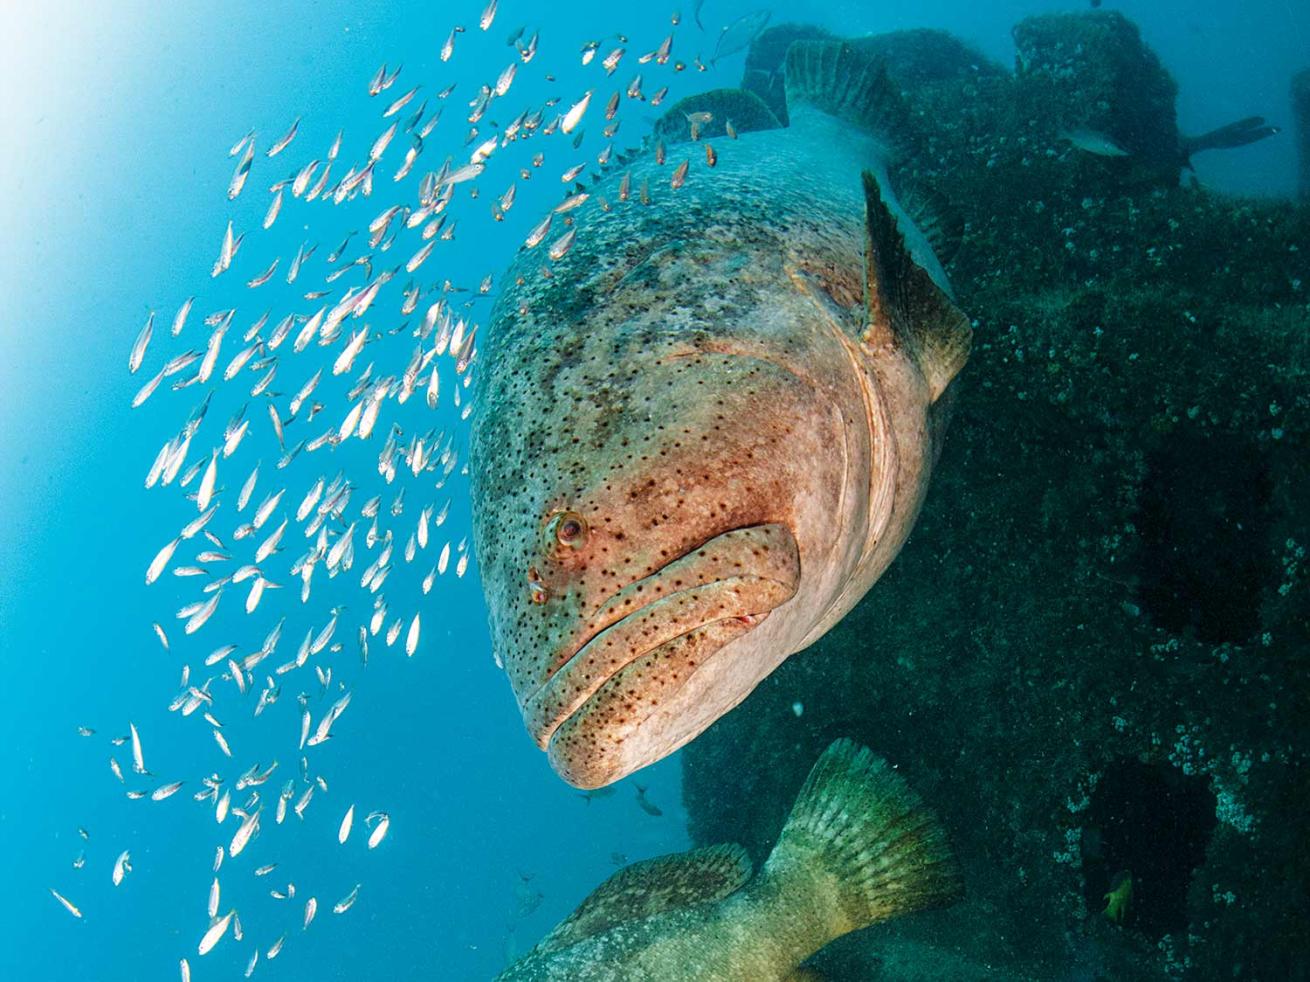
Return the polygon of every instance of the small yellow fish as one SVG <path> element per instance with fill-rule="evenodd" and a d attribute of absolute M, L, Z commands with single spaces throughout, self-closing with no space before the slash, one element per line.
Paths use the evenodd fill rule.
<path fill-rule="evenodd" d="M 1128 912 L 1131 903 L 1133 888 L 1133 879 L 1130 871 L 1123 871 L 1115 875 L 1111 882 L 1111 890 L 1104 895 L 1106 905 L 1103 912 L 1110 920 L 1118 924 L 1122 924 Z"/>

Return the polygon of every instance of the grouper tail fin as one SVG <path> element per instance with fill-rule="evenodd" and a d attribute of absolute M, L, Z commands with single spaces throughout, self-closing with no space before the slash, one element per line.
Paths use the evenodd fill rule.
<path fill-rule="evenodd" d="M 885 761 L 846 738 L 834 742 L 813 766 L 762 874 L 779 878 L 779 882 L 801 886 L 808 876 L 815 896 L 827 900 L 824 928 L 832 938 L 893 917 L 954 902 L 962 894 L 961 877 L 941 826 L 903 779 Z"/>
<path fill-rule="evenodd" d="M 872 135 L 883 145 L 892 161 L 913 156 L 913 129 L 909 108 L 881 62 L 861 54 L 845 42 L 830 40 L 800 40 L 789 45 L 785 60 L 785 91 L 789 116 L 801 105 L 808 105 Z"/>

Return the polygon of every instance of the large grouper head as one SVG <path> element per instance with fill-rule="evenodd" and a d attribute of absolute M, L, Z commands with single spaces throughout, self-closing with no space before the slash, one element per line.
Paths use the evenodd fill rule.
<path fill-rule="evenodd" d="M 601 181 L 587 206 L 568 212 L 573 247 L 556 260 L 525 249 L 510 270 L 477 363 L 480 404 L 473 428 L 472 469 L 475 539 L 495 650 L 509 677 L 530 734 L 566 781 L 578 787 L 601 787 L 673 752 L 737 704 L 786 657 L 819 637 L 851 607 L 894 557 L 918 512 L 934 452 L 933 404 L 967 352 L 967 324 L 910 254 L 867 166 L 878 149 L 817 108 L 808 116 L 798 101 L 789 128 L 743 134 L 733 152 L 677 189 L 652 155 Z M 946 324 L 946 353 L 918 326 Z"/>

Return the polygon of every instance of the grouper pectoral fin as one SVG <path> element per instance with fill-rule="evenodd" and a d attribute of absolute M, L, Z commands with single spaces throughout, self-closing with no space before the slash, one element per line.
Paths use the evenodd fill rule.
<path fill-rule="evenodd" d="M 973 332 L 969 321 L 910 254 L 895 218 L 884 200 L 876 177 L 866 170 L 863 175 L 866 210 L 865 304 L 867 320 L 862 342 L 872 349 L 905 349 L 911 355 L 928 384 L 930 401 L 936 402 L 967 361 Z"/>
<path fill-rule="evenodd" d="M 595 890 L 537 946 L 538 951 L 558 950 L 604 932 L 621 922 L 636 920 L 678 908 L 721 899 L 735 891 L 751 877 L 752 867 L 745 850 L 736 845 L 721 845 L 662 857 L 635 863 L 617 872 Z"/>

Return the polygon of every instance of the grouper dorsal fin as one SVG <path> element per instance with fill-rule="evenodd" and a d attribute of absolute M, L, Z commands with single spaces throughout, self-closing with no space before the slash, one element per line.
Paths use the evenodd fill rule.
<path fill-rule="evenodd" d="M 729 121 L 738 133 L 782 128 L 782 124 L 759 96 L 743 89 L 722 88 L 689 96 L 678 101 L 661 116 L 654 128 L 654 137 L 668 144 L 692 141 L 691 128 L 688 116 L 698 113 L 709 113 L 710 120 L 699 128 L 699 136 L 704 139 L 721 137 L 726 134 L 726 126 Z"/>
<path fill-rule="evenodd" d="M 602 933 L 622 922 L 636 920 L 678 908 L 721 899 L 737 889 L 751 877 L 752 867 L 745 850 L 736 845 L 721 845 L 634 863 L 617 872 L 595 890 L 537 946 L 539 951 L 557 950 Z"/>
<path fill-rule="evenodd" d="M 865 303 L 867 323 L 862 341 L 872 348 L 904 348 L 910 353 L 928 384 L 930 401 L 935 402 L 967 361 L 973 333 L 968 319 L 911 256 L 896 220 L 883 198 L 878 181 L 870 171 L 863 172 L 866 213 Z"/>
<path fill-rule="evenodd" d="M 845 42 L 832 40 L 802 40 L 791 43 L 785 58 L 785 91 L 789 117 L 794 118 L 799 107 L 807 105 L 875 136 L 893 158 L 911 157 L 913 130 L 909 108 L 881 62 L 861 54 Z"/>

